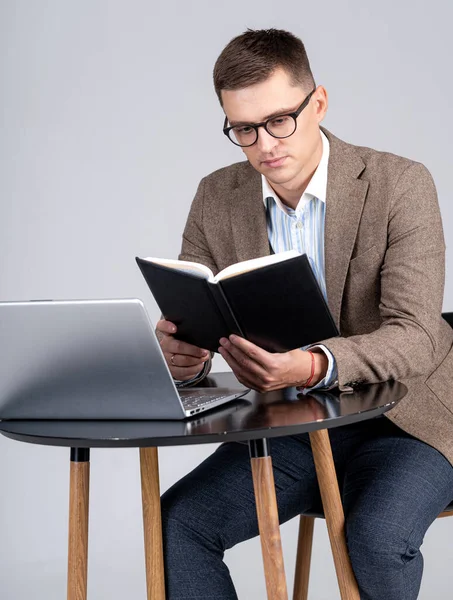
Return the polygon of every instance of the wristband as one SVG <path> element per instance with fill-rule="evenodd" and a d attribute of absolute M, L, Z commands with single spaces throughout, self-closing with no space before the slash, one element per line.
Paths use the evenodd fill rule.
<path fill-rule="evenodd" d="M 310 384 L 313 379 L 315 370 L 315 362 L 314 353 L 309 350 L 310 351 L 308 351 L 311 357 L 311 370 L 310 375 L 306 381 L 300 386 L 297 386 L 305 389 L 305 388 L 309 387 Z"/>

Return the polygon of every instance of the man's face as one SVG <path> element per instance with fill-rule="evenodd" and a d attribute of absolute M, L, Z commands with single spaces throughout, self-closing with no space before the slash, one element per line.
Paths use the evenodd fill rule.
<path fill-rule="evenodd" d="M 319 124 L 327 111 L 327 95 L 324 88 L 319 86 L 306 107 L 297 118 L 297 129 L 290 137 L 282 139 L 274 138 L 263 127 L 259 128 L 258 140 L 253 146 L 242 148 L 248 160 L 255 169 L 266 177 L 277 191 L 281 188 L 288 191 L 299 189 L 313 173 L 320 159 L 322 151 L 322 144 L 319 131 Z M 281 114 L 295 112 L 311 90 L 304 91 L 301 87 L 293 85 L 287 71 L 278 68 L 266 81 L 235 91 L 222 91 L 223 106 L 230 125 L 262 122 L 277 112 Z"/>

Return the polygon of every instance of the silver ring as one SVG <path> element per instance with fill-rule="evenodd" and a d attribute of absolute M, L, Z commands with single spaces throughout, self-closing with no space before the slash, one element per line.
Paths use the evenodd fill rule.
<path fill-rule="evenodd" d="M 174 362 L 174 360 L 175 354 L 172 354 L 170 358 L 170 362 L 172 366 L 176 366 Z"/>

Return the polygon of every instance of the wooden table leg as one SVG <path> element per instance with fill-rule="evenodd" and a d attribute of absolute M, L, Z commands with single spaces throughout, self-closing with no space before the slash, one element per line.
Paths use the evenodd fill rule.
<path fill-rule="evenodd" d="M 269 454 L 268 443 L 266 439 L 249 441 L 250 455 L 258 521 L 261 543 L 268 600 L 288 600 L 287 586 L 286 582 L 276 497 L 271 458 Z"/>
<path fill-rule="evenodd" d="M 357 583 L 351 565 L 347 548 L 345 532 L 345 520 L 331 448 L 328 430 L 325 429 L 309 433 L 320 490 L 322 502 L 332 550 L 335 567 L 342 600 L 360 600 Z"/>
<path fill-rule="evenodd" d="M 140 448 L 140 455 L 141 479 L 143 512 L 147 593 L 147 600 L 165 600 L 165 588 L 161 516 L 158 459 L 158 448 Z"/>
<path fill-rule="evenodd" d="M 69 524 L 68 548 L 67 600 L 86 600 L 87 596 L 88 537 L 89 490 L 90 456 L 90 449 L 71 448 L 70 479 Z"/>
<path fill-rule="evenodd" d="M 313 536 L 315 517 L 301 515 L 299 521 L 299 534 L 298 539 L 296 565 L 294 581 L 293 600 L 308 600 L 309 579 L 311 562 Z"/>

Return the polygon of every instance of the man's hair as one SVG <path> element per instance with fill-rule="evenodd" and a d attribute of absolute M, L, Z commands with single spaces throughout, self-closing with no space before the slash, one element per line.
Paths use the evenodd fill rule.
<path fill-rule="evenodd" d="M 270 77 L 276 69 L 283 68 L 290 75 L 293 85 L 300 85 L 307 93 L 315 87 L 315 81 L 311 70 L 309 60 L 303 42 L 290 32 L 275 29 L 261 30 L 249 30 L 232 39 L 222 51 L 215 64 L 213 74 L 215 90 L 222 105 L 221 91 L 241 89 L 264 81 Z"/>

